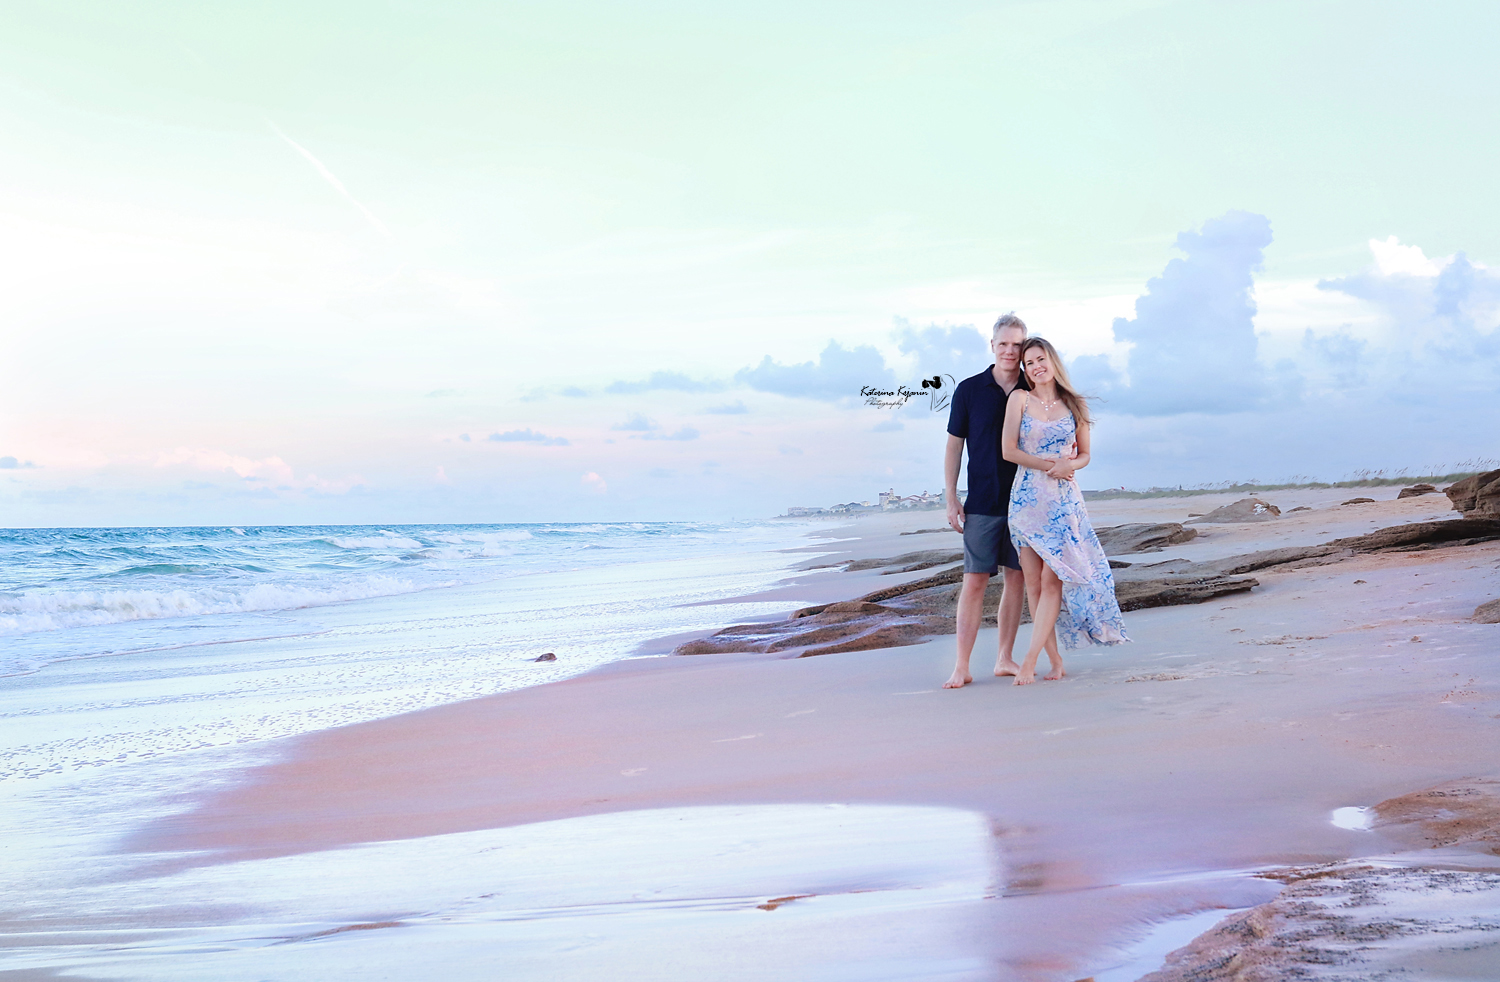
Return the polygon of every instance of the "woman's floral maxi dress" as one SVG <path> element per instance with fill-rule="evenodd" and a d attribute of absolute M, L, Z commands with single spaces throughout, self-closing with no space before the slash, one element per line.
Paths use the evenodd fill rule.
<path fill-rule="evenodd" d="M 1034 550 L 1062 581 L 1063 607 L 1056 624 L 1056 635 L 1063 648 L 1073 649 L 1082 644 L 1115 644 L 1130 640 L 1125 632 L 1122 615 L 1115 596 L 1114 581 L 1108 561 L 1089 520 L 1077 482 L 1048 477 L 1044 471 L 1019 466 L 1009 503 L 1008 520 L 1012 541 L 1018 551 L 1026 546 Z M 1074 440 L 1076 427 L 1072 414 L 1050 421 L 1035 419 L 1023 410 L 1017 447 L 1027 453 L 1043 457 L 1060 457 Z"/>

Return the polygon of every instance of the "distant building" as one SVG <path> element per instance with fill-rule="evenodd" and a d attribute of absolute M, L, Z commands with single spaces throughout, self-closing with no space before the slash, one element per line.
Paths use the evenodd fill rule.
<path fill-rule="evenodd" d="M 825 507 L 803 506 L 789 506 L 785 517 L 802 517 L 824 515 L 838 515 L 859 514 L 879 511 L 940 508 L 945 507 L 945 498 L 942 492 L 934 494 L 926 492 L 919 494 L 900 496 L 893 489 L 879 493 L 877 503 L 867 501 L 847 502 Z"/>
<path fill-rule="evenodd" d="M 945 492 L 934 493 L 924 492 L 917 494 L 903 496 L 897 495 L 893 490 L 880 494 L 880 509 L 885 510 L 910 509 L 924 509 L 945 507 Z"/>

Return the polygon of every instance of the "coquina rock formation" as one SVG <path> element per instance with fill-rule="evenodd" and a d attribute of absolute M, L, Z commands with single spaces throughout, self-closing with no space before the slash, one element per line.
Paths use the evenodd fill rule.
<path fill-rule="evenodd" d="M 922 579 L 878 589 L 854 600 L 803 608 L 781 621 L 730 626 L 705 638 L 680 644 L 672 653 L 686 655 L 732 652 L 756 652 L 798 657 L 917 644 L 927 637 L 956 633 L 956 604 L 963 576 L 962 554 L 936 550 L 842 564 L 849 570 L 880 569 L 883 574 L 912 571 L 949 563 L 955 564 Z M 1259 582 L 1247 574 L 1262 570 L 1334 563 L 1357 554 L 1393 550 L 1414 551 L 1500 540 L 1500 519 L 1459 519 L 1396 526 L 1315 546 L 1280 548 L 1201 562 L 1178 559 L 1149 564 L 1113 562 L 1117 596 L 1122 610 L 1200 603 L 1213 598 L 1253 589 Z M 1003 577 L 994 577 L 985 595 L 985 622 L 991 625 L 1003 591 Z M 1167 526 L 1154 526 L 1169 539 L 1173 534 Z M 1103 536 L 1126 526 L 1097 530 Z"/>
<path fill-rule="evenodd" d="M 1256 497 L 1249 497 L 1216 509 L 1204 515 L 1191 519 L 1192 522 L 1209 523 L 1222 523 L 1255 522 L 1273 520 L 1280 517 L 1280 509 L 1276 506 Z"/>
<path fill-rule="evenodd" d="M 1467 518 L 1500 518 L 1500 470 L 1494 470 L 1466 478 L 1455 483 L 1445 490 L 1452 503 L 1453 507 Z"/>
<path fill-rule="evenodd" d="M 1263 982 L 1427 978 L 1494 978 L 1486 953 L 1495 951 L 1495 898 L 1500 895 L 1500 873 L 1484 868 L 1466 868 L 1454 853 L 1500 854 L 1500 781 L 1483 777 L 1459 780 L 1380 802 L 1372 810 L 1376 829 L 1411 850 L 1445 849 L 1444 857 L 1430 865 L 1347 862 L 1258 873 L 1287 885 L 1276 899 L 1231 916 L 1184 947 L 1168 954 L 1164 968 L 1143 977 L 1140 982 Z"/>
<path fill-rule="evenodd" d="M 1176 523 L 1137 523 L 1096 529 L 1096 533 L 1106 554 L 1112 556 L 1161 551 L 1164 547 L 1186 543 L 1198 536 L 1198 531 Z"/>
<path fill-rule="evenodd" d="M 1429 494 L 1436 493 L 1438 489 L 1433 485 L 1424 483 L 1420 483 L 1415 485 L 1403 488 L 1398 494 L 1398 499 L 1402 499 Z"/>

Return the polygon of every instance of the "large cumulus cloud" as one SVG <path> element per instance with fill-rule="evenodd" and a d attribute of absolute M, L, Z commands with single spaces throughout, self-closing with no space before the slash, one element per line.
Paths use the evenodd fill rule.
<path fill-rule="evenodd" d="M 910 359 L 919 378 L 926 378 L 936 375 L 949 375 L 959 380 L 976 373 L 992 363 L 993 357 L 984 336 L 971 325 L 916 328 L 903 319 L 898 319 L 895 334 L 898 350 Z"/>
<path fill-rule="evenodd" d="M 1445 259 L 1427 259 L 1416 246 L 1401 246 L 1395 239 L 1370 242 L 1376 262 L 1362 274 L 1319 281 L 1318 287 L 1364 301 L 1374 312 L 1373 324 L 1357 337 L 1350 328 L 1305 332 L 1304 347 L 1323 374 L 1325 386 L 1345 390 L 1369 386 L 1398 393 L 1401 401 L 1446 401 L 1456 392 L 1481 392 L 1492 395 L 1500 380 L 1500 275 L 1459 252 Z"/>
<path fill-rule="evenodd" d="M 1175 245 L 1185 256 L 1172 259 L 1135 302 L 1135 317 L 1114 320 L 1114 339 L 1131 344 L 1126 374 L 1117 373 L 1104 355 L 1076 358 L 1073 371 L 1081 389 L 1107 398 L 1104 410 L 1146 416 L 1194 413 L 1223 414 L 1253 409 L 1267 399 L 1268 379 L 1258 359 L 1254 325 L 1253 274 L 1261 268 L 1264 249 L 1273 241 L 1268 218 L 1248 212 L 1234 211 L 1206 222 L 1200 230 L 1180 232 Z"/>

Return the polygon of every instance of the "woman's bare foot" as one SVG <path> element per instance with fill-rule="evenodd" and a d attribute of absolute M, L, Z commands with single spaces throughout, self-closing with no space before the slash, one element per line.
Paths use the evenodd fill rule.
<path fill-rule="evenodd" d="M 1050 672 L 1043 678 L 1046 680 L 1059 680 L 1065 677 L 1066 672 L 1062 662 L 1059 658 L 1052 666 Z"/>
<path fill-rule="evenodd" d="M 1020 665 L 1010 658 L 1005 658 L 998 660 L 994 670 L 994 675 L 998 677 L 1007 676 L 1013 676 L 1018 674 L 1020 670 Z"/>
<path fill-rule="evenodd" d="M 952 689 L 960 688 L 972 681 L 972 676 L 966 673 L 962 673 L 955 671 L 951 677 L 943 684 L 943 688 Z"/>
<path fill-rule="evenodd" d="M 1015 674 L 1014 685 L 1026 685 L 1035 682 L 1034 670 L 1021 666 Z"/>

